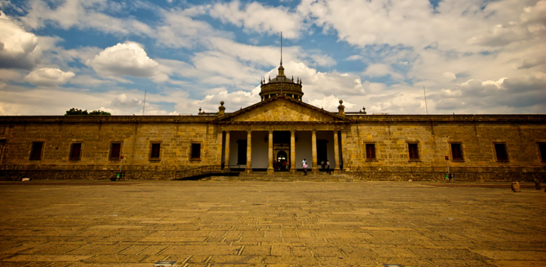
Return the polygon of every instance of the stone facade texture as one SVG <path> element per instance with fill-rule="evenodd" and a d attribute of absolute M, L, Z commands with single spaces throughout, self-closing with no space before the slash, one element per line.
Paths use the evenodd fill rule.
<path fill-rule="evenodd" d="M 226 157 L 226 135 L 230 132 L 242 131 L 259 134 L 261 143 L 267 142 L 267 132 L 290 131 L 297 137 L 309 139 L 315 131 L 332 140 L 339 151 L 340 172 L 352 175 L 358 180 L 443 180 L 448 167 L 456 180 L 475 181 L 506 181 L 544 179 L 546 174 L 545 156 L 540 154 L 539 143 L 546 143 L 546 115 L 357 115 L 332 113 L 287 97 L 276 97 L 230 114 L 202 114 L 195 116 L 10 116 L 0 117 L 0 180 L 13 180 L 29 177 L 36 179 L 107 179 L 115 175 L 121 168 L 127 179 L 175 179 L 192 170 L 212 166 L 220 171 Z M 40 160 L 30 160 L 33 142 L 44 142 Z M 495 150 L 495 143 L 504 144 L 508 157 L 507 161 L 498 161 Z M 70 151 L 72 143 L 81 143 L 81 158 L 77 160 L 70 159 Z M 120 143 L 123 160 L 109 158 L 113 143 Z M 452 144 L 461 145 L 462 160 L 453 160 Z M 418 159 L 409 159 L 409 144 L 416 144 L 418 149 Z M 160 144 L 159 158 L 151 158 L 152 144 Z M 366 144 L 372 144 L 375 149 L 375 158 L 367 158 Z M 192 149 L 199 148 L 197 159 L 192 156 Z M 238 147 L 231 138 L 231 153 Z M 312 151 L 307 151 L 308 155 L 315 155 L 317 148 Z M 251 160 L 257 153 L 247 154 Z M 305 153 L 295 151 L 296 157 Z M 233 156 L 229 162 L 237 162 Z"/>
<path fill-rule="evenodd" d="M 219 161 L 216 124 L 207 123 L 206 119 L 196 120 L 192 118 L 183 119 L 175 117 L 141 117 L 137 119 L 128 116 L 107 118 L 97 117 L 16 117 L 2 118 L 1 121 L 6 130 L 0 138 L 4 138 L 5 142 L 2 158 L 0 179 L 17 179 L 27 175 L 34 178 L 77 179 L 105 179 L 114 175 L 121 168 L 132 179 L 173 179 L 178 172 L 206 165 L 218 165 Z M 29 160 L 33 142 L 44 142 L 41 160 Z M 109 158 L 111 143 L 121 143 L 121 154 L 124 156 L 123 160 Z M 81 160 L 69 160 L 71 143 L 81 143 Z M 152 159 L 150 152 L 152 143 L 160 143 L 160 159 Z M 192 144 L 201 144 L 200 159 L 194 159 L 190 157 Z"/>

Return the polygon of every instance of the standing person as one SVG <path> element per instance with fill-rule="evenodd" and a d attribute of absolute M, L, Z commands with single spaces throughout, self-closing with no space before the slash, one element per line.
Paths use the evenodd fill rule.
<path fill-rule="evenodd" d="M 325 161 L 323 161 L 325 160 L 321 161 L 320 165 L 321 165 L 323 172 L 325 169 Z"/>
<path fill-rule="evenodd" d="M 307 175 L 307 163 L 305 157 L 302 162 L 303 169 L 304 173 L 304 175 Z"/>
<path fill-rule="evenodd" d="M 328 159 L 326 162 L 326 171 L 329 175 L 330 173 L 330 164 Z"/>

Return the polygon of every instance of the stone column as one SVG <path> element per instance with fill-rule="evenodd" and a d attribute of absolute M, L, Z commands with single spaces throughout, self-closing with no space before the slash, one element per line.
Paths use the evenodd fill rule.
<path fill-rule="evenodd" d="M 225 171 L 229 171 L 230 169 L 230 132 L 228 131 L 226 131 L 225 140 L 225 158 L 224 160 L 225 164 L 224 169 Z"/>
<path fill-rule="evenodd" d="M 295 173 L 297 172 L 296 157 L 296 147 L 295 134 L 295 130 L 292 130 L 291 132 L 291 136 L 290 155 L 290 171 L 291 173 Z"/>
<path fill-rule="evenodd" d="M 344 149 L 347 153 L 346 148 L 347 134 L 344 128 L 341 131 L 341 138 L 340 157 L 340 163 L 343 164 L 344 170 L 345 171 L 350 171 L 348 167 L 350 166 L 349 161 L 352 160 L 348 157 L 344 157 Z"/>
<path fill-rule="evenodd" d="M 338 138 L 338 133 L 337 128 L 334 132 L 334 148 L 335 164 L 334 173 L 340 173 L 339 147 Z"/>
<path fill-rule="evenodd" d="M 268 174 L 272 174 L 274 173 L 273 162 L 274 158 L 273 153 L 273 131 L 270 130 L 269 132 L 268 141 L 268 167 L 267 172 Z"/>
<path fill-rule="evenodd" d="M 317 174 L 319 171 L 317 161 L 317 148 L 316 143 L 317 145 L 316 138 L 316 131 L 317 130 L 313 129 L 312 134 L 312 165 L 313 163 L 312 169 L 311 169 L 314 174 Z"/>
<path fill-rule="evenodd" d="M 251 161 L 251 150 L 252 136 L 252 132 L 251 130 L 247 130 L 247 159 L 245 172 L 247 173 L 251 173 L 252 172 Z"/>
<path fill-rule="evenodd" d="M 223 131 L 219 131 L 217 134 L 217 165 L 220 171 L 222 168 L 221 169 L 222 158 L 222 154 L 223 148 L 222 150 L 223 142 Z"/>

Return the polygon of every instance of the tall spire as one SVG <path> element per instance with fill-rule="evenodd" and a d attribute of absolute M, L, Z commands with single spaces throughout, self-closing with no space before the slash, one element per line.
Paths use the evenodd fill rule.
<path fill-rule="evenodd" d="M 281 32 L 281 52 L 280 56 L 281 54 L 280 61 L 280 66 L 282 66 L 282 30 Z"/>
<path fill-rule="evenodd" d="M 278 69 L 278 76 L 281 77 L 285 77 L 284 73 L 284 69 L 282 65 L 282 30 L 281 33 L 281 52 L 280 65 Z"/>

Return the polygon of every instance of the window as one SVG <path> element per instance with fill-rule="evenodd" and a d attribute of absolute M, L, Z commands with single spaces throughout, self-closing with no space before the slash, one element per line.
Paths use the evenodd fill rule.
<path fill-rule="evenodd" d="M 120 159 L 121 151 L 121 143 L 111 143 L 111 146 L 109 158 L 111 160 L 118 160 Z"/>
<path fill-rule="evenodd" d="M 43 143 L 44 142 L 33 142 L 32 144 L 30 156 L 29 160 L 41 160 L 42 155 Z"/>
<path fill-rule="evenodd" d="M 494 145 L 496 156 L 496 160 L 501 162 L 505 162 L 509 161 L 505 143 L 495 143 Z"/>
<path fill-rule="evenodd" d="M 196 160 L 201 158 L 201 144 L 197 143 L 192 143 L 191 146 L 191 159 Z"/>
<path fill-rule="evenodd" d="M 539 147 L 539 149 L 541 160 L 542 162 L 546 162 L 546 143 L 538 143 Z"/>
<path fill-rule="evenodd" d="M 153 143 L 151 144 L 151 148 L 150 159 L 153 160 L 159 160 L 160 158 L 160 143 Z"/>
<path fill-rule="evenodd" d="M 79 161 L 81 158 L 81 143 L 72 143 L 71 145 L 69 157 L 69 160 L 74 161 Z"/>
<path fill-rule="evenodd" d="M 463 156 L 461 143 L 452 143 L 451 145 L 452 161 L 464 161 Z"/>
<path fill-rule="evenodd" d="M 374 160 L 376 159 L 375 144 L 366 144 L 366 160 Z"/>
<path fill-rule="evenodd" d="M 409 160 L 412 161 L 419 161 L 418 143 L 408 143 Z"/>

